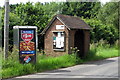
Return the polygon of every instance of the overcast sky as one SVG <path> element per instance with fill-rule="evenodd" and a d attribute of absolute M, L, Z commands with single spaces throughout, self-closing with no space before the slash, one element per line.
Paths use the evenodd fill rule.
<path fill-rule="evenodd" d="M 12 4 L 21 3 L 19 2 L 25 3 L 29 1 L 32 2 L 38 2 L 38 1 L 43 3 L 44 2 L 59 1 L 66 1 L 64 0 L 9 0 L 9 3 Z M 6 0 L 0 0 L 0 6 L 3 6 L 5 1 Z M 105 3 L 111 1 L 109 0 L 100 0 L 104 5 Z"/>

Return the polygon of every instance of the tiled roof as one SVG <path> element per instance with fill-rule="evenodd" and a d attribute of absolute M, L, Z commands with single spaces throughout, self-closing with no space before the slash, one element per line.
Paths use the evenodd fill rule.
<path fill-rule="evenodd" d="M 55 19 L 57 18 L 61 21 L 62 21 L 63 24 L 64 22 L 64 26 L 65 24 L 67 28 L 72 29 L 83 29 L 90 30 L 91 29 L 89 25 L 84 22 L 83 20 L 78 17 L 65 15 L 59 14 L 57 16 L 56 14 L 47 26 L 43 31 L 42 33 L 45 33 Z"/>

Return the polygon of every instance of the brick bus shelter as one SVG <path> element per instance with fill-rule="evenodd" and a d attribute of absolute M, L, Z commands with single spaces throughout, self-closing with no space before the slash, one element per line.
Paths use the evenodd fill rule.
<path fill-rule="evenodd" d="M 79 49 L 78 55 L 81 57 L 85 57 L 87 54 L 89 50 L 90 38 L 90 29 L 91 29 L 89 25 L 84 22 L 83 20 L 78 17 L 65 15 L 59 14 L 57 15 L 55 15 L 44 30 L 43 30 L 41 34 L 44 36 L 44 50 L 46 55 L 51 56 L 60 56 L 64 54 L 71 54 L 72 52 L 71 48 L 73 48 L 77 47 L 78 51 Z"/>

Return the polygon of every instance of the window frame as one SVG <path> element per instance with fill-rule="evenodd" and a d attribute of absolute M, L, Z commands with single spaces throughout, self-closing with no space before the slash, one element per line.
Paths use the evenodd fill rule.
<path fill-rule="evenodd" d="M 65 51 L 65 31 L 52 31 L 53 35 L 52 38 L 53 46 L 52 46 L 54 51 Z M 64 47 L 62 48 L 54 48 L 54 38 L 53 40 L 54 36 L 55 38 L 54 33 L 57 33 L 60 32 L 64 33 L 64 45 L 63 43 Z"/>

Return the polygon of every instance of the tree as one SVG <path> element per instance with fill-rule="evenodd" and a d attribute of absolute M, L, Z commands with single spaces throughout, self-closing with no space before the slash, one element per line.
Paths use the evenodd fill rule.
<path fill-rule="evenodd" d="M 93 18 L 97 15 L 100 8 L 101 7 L 101 3 L 99 2 L 88 2 L 90 3 L 86 2 L 65 2 L 67 3 L 63 3 L 62 14 L 70 15 L 73 16 L 77 16 L 87 18 Z"/>
<path fill-rule="evenodd" d="M 119 10 L 118 6 L 119 8 L 118 2 L 111 2 L 107 3 L 104 5 L 103 6 L 100 10 L 98 15 L 97 16 L 98 19 L 102 21 L 103 24 L 104 22 L 105 26 L 107 24 L 111 24 L 118 29 L 119 24 L 118 23 L 119 19 L 118 14 L 118 8 Z"/>
<path fill-rule="evenodd" d="M 29 3 L 23 4 L 21 3 L 17 8 L 16 6 L 15 13 L 15 14 L 21 18 L 21 21 L 19 25 L 23 25 L 24 27 L 24 25 L 33 26 L 37 26 L 38 27 L 38 31 L 41 31 L 42 27 L 43 29 L 46 24 L 45 23 L 46 19 L 44 15 L 44 11 L 42 7 L 43 4 L 41 3 L 36 3 L 34 6 L 32 3 L 28 2 Z"/>
<path fill-rule="evenodd" d="M 10 46 L 9 44 L 9 50 L 12 50 L 13 46 L 10 45 L 13 45 L 13 40 L 14 42 L 13 35 L 13 26 L 19 25 L 20 21 L 21 21 L 20 17 L 15 14 L 10 12 L 10 17 L 9 22 L 10 20 L 9 26 L 10 24 L 9 29 L 9 36 L 10 34 L 9 38 L 9 42 Z"/>
<path fill-rule="evenodd" d="M 68 15 L 81 17 L 87 19 L 88 24 L 92 27 L 93 27 L 93 31 L 91 31 L 91 39 L 97 41 L 98 41 L 103 38 L 112 43 L 112 41 L 110 41 L 110 39 L 114 41 L 119 38 L 118 37 L 117 34 L 116 36 L 117 30 L 116 31 L 113 25 L 113 21 L 113 20 L 110 23 L 110 18 L 113 19 L 116 19 L 114 22 L 116 22 L 118 18 L 114 18 L 113 12 L 110 13 L 108 9 L 108 11 L 105 11 L 109 8 L 102 9 L 106 6 L 101 7 L 101 3 L 99 2 L 66 2 L 62 2 L 58 3 L 54 2 L 46 3 L 43 4 L 43 3 L 38 2 L 34 4 L 30 2 L 25 3 L 27 4 L 19 3 L 21 4 L 10 5 L 10 33 L 8 34 L 12 35 L 13 33 L 13 26 L 17 25 L 26 26 L 37 26 L 38 28 L 38 34 L 40 34 L 45 27 L 46 27 L 49 22 L 53 17 L 54 15 L 59 14 L 63 14 Z M 14 36 L 10 36 L 10 43 L 12 46 L 13 37 Z M 43 46 L 43 41 L 38 41 L 40 42 L 39 45 L 41 42 Z M 44 39 L 39 37 L 40 40 L 41 40 Z M 2 21 L 3 23 L 3 18 L 5 17 L 2 17 Z M 117 9 L 115 8 L 117 7 L 113 8 L 111 9 Z M 109 15 L 107 14 L 104 13 L 109 13 Z M 94 37 L 97 37 L 95 40 Z M 109 9 L 111 10 L 110 6 Z M 4 13 L 4 11 L 1 12 Z M 109 16 L 110 15 L 111 15 L 113 16 Z M 109 37 L 111 36 L 112 38 Z"/>
<path fill-rule="evenodd" d="M 63 6 L 62 7 L 63 3 L 62 2 L 58 3 L 54 2 L 49 2 L 51 3 L 45 3 L 43 6 L 44 14 L 48 19 L 49 20 L 45 22 L 47 22 L 48 25 L 48 23 L 52 18 L 54 16 L 57 14 L 59 14 L 63 11 L 61 10 Z"/>
<path fill-rule="evenodd" d="M 2 42 L 2 10 L 0 6 L 0 50 L 1 52 Z"/>
<path fill-rule="evenodd" d="M 107 41 L 108 43 L 113 44 L 117 39 L 118 41 L 118 30 L 114 27 L 112 26 L 114 25 L 108 24 L 104 25 L 100 20 L 94 19 L 85 19 L 84 19 L 86 23 L 87 21 L 87 24 L 91 26 L 92 30 L 90 31 L 91 37 L 90 36 L 91 40 L 91 44 L 93 42 L 98 42 L 102 39 Z"/>

